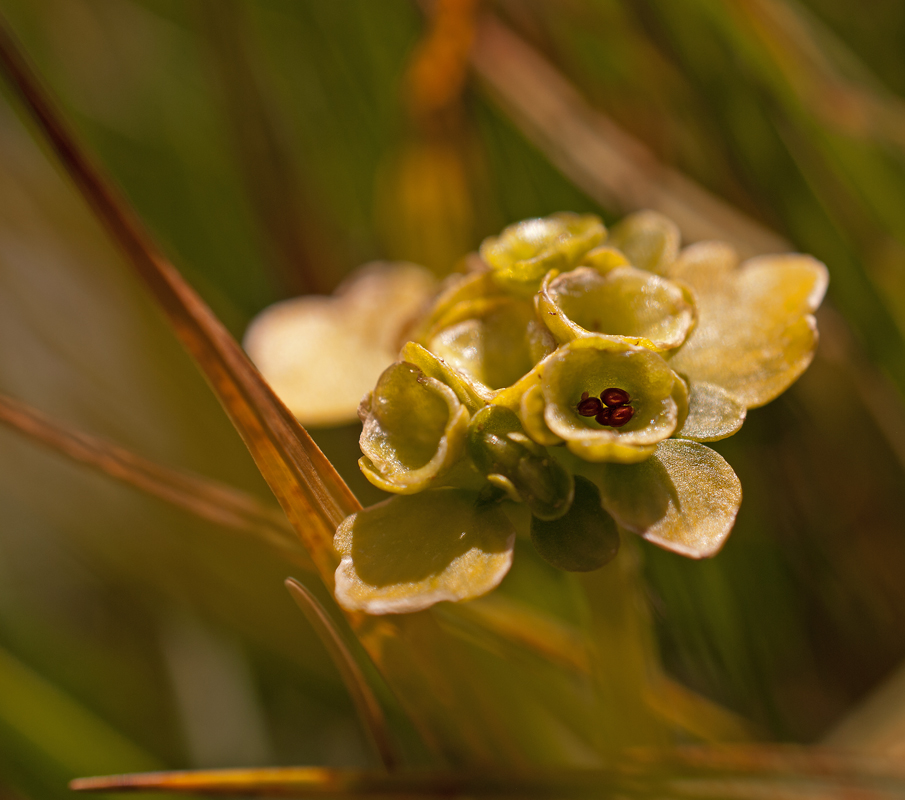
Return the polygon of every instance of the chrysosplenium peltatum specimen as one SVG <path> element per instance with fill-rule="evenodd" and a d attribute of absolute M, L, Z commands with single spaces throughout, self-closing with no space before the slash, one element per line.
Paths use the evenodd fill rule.
<path fill-rule="evenodd" d="M 740 483 L 727 462 L 703 443 L 722 439 L 740 430 L 748 408 L 764 405 L 786 389 L 810 363 L 818 339 L 812 313 L 824 295 L 828 277 L 824 265 L 804 255 L 761 256 L 740 264 L 731 247 L 710 241 L 679 249 L 678 228 L 659 214 L 644 212 L 628 217 L 608 232 L 597 217 L 565 213 L 521 222 L 484 241 L 472 272 L 451 277 L 411 333 L 411 339 L 362 402 L 361 469 L 372 484 L 397 496 L 346 518 L 334 539 L 343 561 L 337 571 L 336 594 L 343 607 L 377 613 L 416 611 L 439 601 L 475 598 L 496 586 L 510 568 L 516 530 L 528 531 L 537 550 L 555 566 L 576 572 L 599 568 L 615 556 L 622 530 L 694 559 L 716 553 L 732 526 L 741 500 Z"/>

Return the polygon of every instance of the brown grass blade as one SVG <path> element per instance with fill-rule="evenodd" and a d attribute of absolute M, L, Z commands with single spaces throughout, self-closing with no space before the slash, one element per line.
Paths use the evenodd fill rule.
<path fill-rule="evenodd" d="M 900 762 L 863 758 L 841 752 L 780 746 L 696 748 L 626 753 L 603 769 L 569 770 L 565 769 L 505 771 L 407 772 L 390 774 L 362 771 L 299 767 L 289 768 L 149 773 L 80 779 L 69 784 L 75 791 L 146 791 L 305 797 L 364 798 L 440 798 L 473 797 L 502 798 L 655 798 L 720 798 L 724 800 L 793 800 L 840 800 L 856 797 L 860 800 L 884 800 L 901 797 L 905 786 L 905 773 Z"/>
<path fill-rule="evenodd" d="M 285 580 L 285 585 L 328 651 L 355 705 L 359 716 L 386 770 L 391 771 L 398 767 L 399 759 L 382 709 L 365 677 L 329 615 L 307 588 L 292 578 Z"/>
<path fill-rule="evenodd" d="M 239 490 L 185 471 L 163 466 L 103 439 L 76 430 L 50 418 L 22 402 L 0 394 L 0 423 L 57 452 L 108 476 L 167 502 L 210 522 L 249 534 L 284 553 L 299 565 L 311 569 L 311 564 L 282 512 Z"/>
<path fill-rule="evenodd" d="M 360 506 L 338 473 L 253 367 L 242 350 L 199 297 L 158 250 L 135 215 L 77 143 L 4 24 L 0 24 L 0 68 L 66 170 L 111 235 L 116 240 L 172 325 L 173 330 L 197 363 L 252 454 L 258 466 L 300 536 L 326 584 L 331 587 L 337 559 L 331 543 L 337 523 Z"/>
<path fill-rule="evenodd" d="M 616 125 L 609 117 L 590 107 L 573 86 L 536 51 L 489 13 L 482 18 L 471 60 L 485 88 L 522 131 L 576 185 L 604 206 L 629 211 L 647 208 L 657 210 L 674 220 L 688 240 L 729 239 L 746 255 L 789 251 L 788 242 L 734 209 L 680 173 L 658 163 L 647 148 Z"/>

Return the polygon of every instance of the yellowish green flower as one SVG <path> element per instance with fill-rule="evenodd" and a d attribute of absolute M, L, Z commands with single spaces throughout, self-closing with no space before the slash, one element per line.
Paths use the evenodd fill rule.
<path fill-rule="evenodd" d="M 589 336 L 567 343 L 545 360 L 540 370 L 542 391 L 545 405 L 544 419 L 551 432 L 565 441 L 569 451 L 589 462 L 611 461 L 629 463 L 641 461 L 652 455 L 657 443 L 671 436 L 684 418 L 687 402 L 685 385 L 661 356 L 647 349 L 611 337 Z M 586 416 L 578 410 L 583 396 L 601 396 L 608 389 L 620 389 L 629 399 L 625 405 L 633 410 L 630 418 L 619 427 L 600 422 L 598 416 Z"/>
<path fill-rule="evenodd" d="M 657 545 L 694 559 L 716 554 L 732 527 L 741 502 L 740 482 L 723 458 L 703 444 L 737 432 L 749 409 L 771 401 L 800 375 L 812 358 L 817 339 L 813 313 L 826 291 L 827 275 L 824 265 L 803 255 L 762 256 L 741 264 L 727 244 L 699 243 L 681 250 L 677 226 L 658 213 L 641 211 L 619 222 L 609 234 L 596 216 L 564 214 L 521 222 L 484 241 L 467 274 L 450 278 L 410 330 L 411 338 L 362 403 L 361 467 L 368 481 L 398 496 L 352 515 L 339 527 L 335 544 L 343 560 L 337 574 L 337 597 L 345 607 L 375 614 L 418 610 L 438 601 L 471 599 L 495 587 L 510 568 L 514 533 L 530 536 L 540 554 L 558 568 L 583 571 L 601 567 L 617 553 L 620 534 L 634 533 Z"/>
<path fill-rule="evenodd" d="M 542 279 L 551 269 L 566 270 L 575 266 L 586 253 L 603 242 L 606 237 L 606 228 L 598 218 L 592 215 L 578 215 L 570 213 L 558 213 L 545 218 L 530 219 L 508 227 L 497 237 L 489 237 L 480 246 L 480 256 L 490 266 L 494 280 L 502 287 L 516 294 L 529 297 L 536 292 Z"/>

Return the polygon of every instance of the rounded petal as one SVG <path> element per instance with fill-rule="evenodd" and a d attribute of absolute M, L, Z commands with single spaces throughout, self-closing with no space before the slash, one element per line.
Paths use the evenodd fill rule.
<path fill-rule="evenodd" d="M 455 393 L 460 402 L 467 407 L 470 412 L 474 413 L 485 405 L 484 401 L 477 392 L 473 384 L 464 376 L 449 367 L 446 362 L 415 342 L 408 342 L 402 349 L 400 355 L 401 359 L 416 366 L 427 376 L 433 378 L 450 387 Z"/>
<path fill-rule="evenodd" d="M 632 265 L 640 269 L 664 276 L 667 270 L 678 254 L 681 236 L 678 228 L 674 222 L 661 214 L 653 211 L 640 211 L 624 218 L 611 229 L 608 244 L 624 253 Z"/>
<path fill-rule="evenodd" d="M 817 342 L 816 324 L 812 314 L 819 305 L 826 291 L 828 276 L 825 266 L 811 257 L 797 254 L 756 257 L 735 268 L 733 252 L 723 245 L 703 243 L 686 248 L 669 273 L 690 284 L 697 297 L 699 318 L 697 326 L 671 362 L 676 370 L 687 375 L 692 383 L 709 383 L 722 387 L 748 408 L 760 406 L 775 398 L 797 379 L 811 362 Z"/>
<path fill-rule="evenodd" d="M 685 440 L 671 439 L 659 444 L 654 455 L 644 463 L 632 465 L 616 464 L 601 464 L 586 473 L 595 480 L 601 491 L 603 506 L 615 519 L 619 525 L 666 549 L 691 558 L 702 558 L 714 555 L 722 546 L 733 526 L 741 501 L 741 485 L 733 470 L 719 454 L 702 444 Z"/>
<path fill-rule="evenodd" d="M 575 266 L 584 255 L 603 241 L 607 232 L 600 219 L 593 215 L 579 215 L 571 213 L 560 213 L 544 218 L 531 219 L 509 226 L 499 236 L 486 238 L 480 247 L 480 255 L 491 268 L 493 278 L 500 286 L 523 296 L 529 296 L 536 292 L 545 274 L 552 269 L 565 270 Z"/>
<path fill-rule="evenodd" d="M 724 389 L 718 386 L 704 382 L 690 384 L 688 405 L 689 409 L 688 416 L 676 435 L 677 437 L 699 441 L 716 441 L 732 435 L 740 429 L 746 417 L 746 408 L 742 403 Z"/>
<path fill-rule="evenodd" d="M 400 493 L 419 492 L 438 478 L 458 460 L 462 452 L 469 416 L 467 409 L 461 404 L 453 390 L 441 382 L 426 376 L 416 365 L 398 361 L 383 372 L 375 388 L 363 401 L 359 412 L 363 422 L 360 445 L 365 458 L 361 463 L 365 476 L 380 488 Z"/>
<path fill-rule="evenodd" d="M 360 268 L 337 291 L 335 296 L 307 296 L 281 302 L 267 308 L 253 320 L 246 332 L 243 344 L 252 360 L 289 409 L 307 426 L 324 426 L 344 424 L 354 420 L 360 400 L 374 384 L 381 373 L 395 358 L 400 333 L 436 289 L 436 281 L 428 271 L 411 264 L 373 263 Z"/>
<path fill-rule="evenodd" d="M 623 266 L 630 266 L 630 263 L 626 255 L 621 251 L 609 245 L 606 245 L 595 248 L 583 256 L 580 260 L 579 265 L 592 267 L 602 274 L 605 274 L 615 268 Z"/>
<path fill-rule="evenodd" d="M 539 315 L 558 341 L 564 342 L 583 336 L 598 334 L 617 336 L 635 344 L 659 351 L 679 347 L 686 339 L 695 322 L 694 301 L 689 291 L 680 284 L 629 266 L 613 267 L 604 274 L 594 268 L 583 267 L 547 278 L 536 300 Z"/>
<path fill-rule="evenodd" d="M 543 362 L 542 386 L 545 403 L 544 418 L 551 432 L 565 440 L 570 451 L 584 460 L 634 462 L 648 458 L 658 442 L 672 435 L 679 422 L 680 409 L 676 393 L 684 396 L 684 385 L 661 356 L 647 349 L 599 336 L 575 340 L 561 347 Z M 579 415 L 578 406 L 584 392 L 595 397 L 608 388 L 619 388 L 628 393 L 634 414 L 622 428 L 602 427 L 594 418 Z"/>
<path fill-rule="evenodd" d="M 555 567 L 572 572 L 580 572 L 596 570 L 612 560 L 616 555 L 620 544 L 619 535 L 615 521 L 602 507 L 598 489 L 590 480 L 576 476 L 574 501 L 566 514 L 552 521 L 546 521 L 533 516 L 530 529 L 532 542 L 540 555 Z"/>
<path fill-rule="evenodd" d="M 520 398 L 518 414 L 524 428 L 529 437 L 539 444 L 546 446 L 561 444 L 564 440 L 552 432 L 549 428 L 544 418 L 545 402 L 541 385 L 536 383 L 523 393 Z"/>
<path fill-rule="evenodd" d="M 496 587 L 511 567 L 515 532 L 499 506 L 480 502 L 478 493 L 461 489 L 441 488 L 428 490 L 416 495 L 394 497 L 350 516 L 339 527 L 333 542 L 342 560 L 336 571 L 335 598 L 344 609 L 372 614 L 407 613 L 424 609 L 442 600 L 456 601 L 476 598 Z"/>
<path fill-rule="evenodd" d="M 543 519 L 554 519 L 565 514 L 572 502 L 574 489 L 573 477 L 544 448 L 526 436 L 516 414 L 508 408 L 497 405 L 486 407 L 476 414 L 469 426 L 467 444 L 469 456 L 477 469 L 496 485 L 501 485 L 514 500 L 525 503 L 534 515 Z"/>

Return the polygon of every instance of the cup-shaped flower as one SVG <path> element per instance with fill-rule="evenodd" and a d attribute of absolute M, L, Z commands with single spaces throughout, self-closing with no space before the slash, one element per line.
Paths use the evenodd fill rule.
<path fill-rule="evenodd" d="M 363 423 L 360 444 L 364 457 L 358 462 L 366 478 L 381 489 L 400 494 L 409 494 L 421 491 L 436 482 L 459 458 L 462 453 L 469 414 L 452 389 L 434 378 L 428 377 L 417 366 L 403 361 L 393 364 L 382 373 L 375 388 L 362 402 L 359 413 Z"/>
<path fill-rule="evenodd" d="M 571 213 L 561 213 L 542 218 L 529 219 L 508 227 L 498 236 L 485 239 L 480 248 L 480 255 L 491 268 L 494 279 L 500 286 L 527 298 L 536 292 L 544 276 L 552 269 L 567 270 L 578 264 L 582 256 L 605 240 L 606 230 L 600 219 L 593 215 L 579 215 Z"/>
<path fill-rule="evenodd" d="M 503 291 L 486 271 L 462 277 L 449 285 L 419 328 L 417 335 L 419 343 L 467 381 L 484 402 L 489 402 L 498 391 L 515 383 L 533 368 L 536 363 L 555 348 L 555 341 L 547 329 L 539 323 L 532 303 Z"/>
<path fill-rule="evenodd" d="M 687 396 L 685 385 L 660 355 L 646 348 L 601 336 L 590 336 L 575 340 L 561 347 L 537 367 L 545 403 L 544 419 L 551 432 L 565 441 L 570 451 L 584 460 L 630 463 L 641 461 L 653 454 L 657 443 L 671 436 L 680 424 L 686 410 Z M 614 425 L 580 413 L 579 406 L 587 396 L 599 396 L 611 388 L 620 389 L 629 396 L 629 402 L 619 407 L 633 409 L 621 415 L 629 418 Z M 604 418 L 613 411 L 606 407 Z"/>
<path fill-rule="evenodd" d="M 539 316 L 558 341 L 565 342 L 581 337 L 601 334 L 618 337 L 634 344 L 658 351 L 673 349 L 682 345 L 693 327 L 695 319 L 694 300 L 689 290 L 681 284 L 629 266 L 618 266 L 603 273 L 592 267 L 581 267 L 562 274 L 549 273 L 535 299 Z"/>
<path fill-rule="evenodd" d="M 811 363 L 817 343 L 817 329 L 813 314 L 825 294 L 829 277 L 825 266 L 809 256 L 794 254 L 759 256 L 740 264 L 736 253 L 726 244 L 707 242 L 686 247 L 667 271 L 670 276 L 688 283 L 696 294 L 699 317 L 698 326 L 671 359 L 671 367 L 688 379 L 690 387 L 690 414 L 679 435 L 699 441 L 712 441 L 731 435 L 741 426 L 747 409 L 762 406 L 786 390 Z"/>

